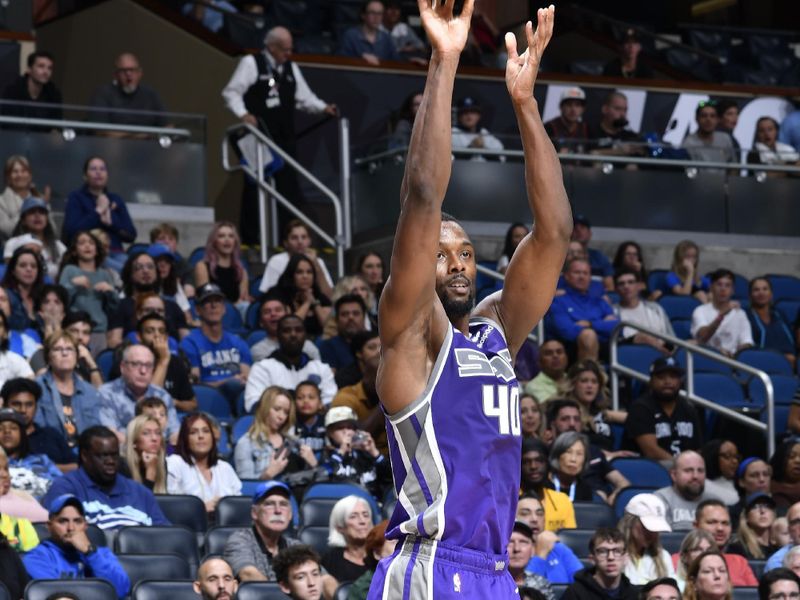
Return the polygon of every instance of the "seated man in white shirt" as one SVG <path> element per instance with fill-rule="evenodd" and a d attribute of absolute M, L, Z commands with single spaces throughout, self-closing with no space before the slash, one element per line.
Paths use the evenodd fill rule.
<path fill-rule="evenodd" d="M 452 146 L 453 150 L 462 149 L 504 150 L 504 146 L 500 140 L 480 125 L 482 115 L 480 106 L 474 98 L 466 97 L 459 101 L 456 125 L 452 129 Z M 485 161 L 485 157 L 481 155 L 456 155 L 457 158 Z M 505 157 L 500 156 L 499 160 L 504 161 Z"/>
<path fill-rule="evenodd" d="M 732 299 L 735 277 L 733 273 L 726 269 L 718 269 L 710 275 L 712 301 L 696 308 L 692 315 L 691 333 L 694 339 L 700 344 L 711 346 L 725 355 L 732 356 L 737 352 L 753 345 L 753 340 L 751 327 L 745 312 L 741 309 L 739 303 Z"/>
<path fill-rule="evenodd" d="M 630 269 L 622 269 L 616 272 L 614 279 L 615 290 L 619 296 L 619 303 L 614 305 L 614 310 L 619 319 L 645 327 L 657 333 L 674 336 L 674 331 L 668 316 L 659 303 L 643 300 L 640 295 L 642 287 L 640 273 Z M 623 330 L 623 339 L 637 344 L 648 344 L 665 353 L 669 351 L 663 340 L 626 326 Z"/>

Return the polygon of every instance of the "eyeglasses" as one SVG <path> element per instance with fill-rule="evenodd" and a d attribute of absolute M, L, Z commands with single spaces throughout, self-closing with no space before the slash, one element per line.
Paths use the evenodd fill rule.
<path fill-rule="evenodd" d="M 125 363 L 129 366 L 133 368 L 139 370 L 137 369 L 151 370 L 155 367 L 153 362 L 136 361 L 127 361 L 126 359 Z"/>
<path fill-rule="evenodd" d="M 623 548 L 595 548 L 594 553 L 597 557 L 604 558 L 611 556 L 623 556 L 627 551 Z"/>
<path fill-rule="evenodd" d="M 71 346 L 67 347 L 55 347 L 51 348 L 51 352 L 54 353 L 59 353 L 68 355 L 76 352 L 75 348 Z"/>
<path fill-rule="evenodd" d="M 780 593 L 769 594 L 768 597 L 769 600 L 796 600 L 800 599 L 800 592 L 778 592 Z"/>

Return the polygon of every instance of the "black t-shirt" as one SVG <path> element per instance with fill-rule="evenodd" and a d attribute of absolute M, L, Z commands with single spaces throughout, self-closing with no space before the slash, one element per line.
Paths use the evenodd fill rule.
<path fill-rule="evenodd" d="M 68 464 L 77 462 L 76 456 L 72 451 L 63 435 L 52 427 L 41 427 L 34 424 L 34 431 L 28 435 L 29 446 L 31 454 L 46 454 L 55 464 Z"/>
<path fill-rule="evenodd" d="M 338 582 L 351 582 L 355 581 L 369 569 L 366 565 L 357 565 L 344 558 L 344 552 L 345 548 L 335 547 L 330 549 L 322 556 L 322 565 L 328 574 L 332 575 Z"/>
<path fill-rule="evenodd" d="M 686 450 L 698 450 L 702 443 L 702 431 L 700 421 L 693 407 L 684 398 L 678 398 L 671 416 L 665 413 L 656 399 L 648 392 L 634 402 L 629 408 L 625 428 L 627 443 L 631 445 L 631 449 L 639 450 L 635 440 L 638 436 L 648 434 L 655 434 L 660 447 L 674 456 Z"/>
<path fill-rule="evenodd" d="M 592 147 L 599 149 L 612 147 L 615 142 L 637 142 L 641 140 L 640 136 L 631 130 L 625 129 L 612 134 L 601 128 L 600 123 L 589 125 L 589 137 L 593 140 Z"/>
<path fill-rule="evenodd" d="M 127 297 L 120 301 L 117 310 L 112 313 L 109 317 L 108 329 L 123 328 L 124 335 L 136 329 L 135 300 Z M 183 312 L 176 303 L 170 300 L 164 299 L 166 311 L 165 318 L 167 322 L 167 329 L 169 336 L 179 340 L 180 338 L 178 331 L 187 328 L 185 316 Z"/>
<path fill-rule="evenodd" d="M 586 472 L 581 476 L 581 480 L 588 485 L 594 490 L 602 490 L 610 493 L 612 487 L 606 480 L 606 476 L 613 470 L 600 447 L 594 444 L 590 444 L 590 451 L 589 464 Z"/>

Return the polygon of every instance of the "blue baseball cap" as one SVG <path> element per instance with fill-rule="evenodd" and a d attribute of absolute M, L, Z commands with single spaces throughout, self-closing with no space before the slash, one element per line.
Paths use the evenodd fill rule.
<path fill-rule="evenodd" d="M 66 506 L 74 506 L 82 516 L 85 516 L 85 510 L 80 500 L 74 494 L 63 494 L 58 496 L 50 503 L 49 510 L 49 515 L 52 516 L 59 514 Z"/>
<path fill-rule="evenodd" d="M 49 213 L 50 210 L 48 205 L 45 201 L 40 198 L 35 197 L 31 196 L 24 200 L 21 206 L 20 213 L 20 217 L 26 213 L 31 210 L 36 209 L 41 209 Z"/>
<path fill-rule="evenodd" d="M 272 481 L 266 481 L 258 485 L 253 495 L 252 503 L 255 505 L 268 496 L 277 493 L 289 498 L 291 497 L 291 490 L 286 484 L 280 481 L 270 480 Z"/>
<path fill-rule="evenodd" d="M 167 256 L 175 260 L 175 254 L 171 251 L 169 247 L 164 244 L 160 243 L 154 243 L 149 246 L 147 250 L 147 254 L 154 259 L 156 259 L 163 256 Z"/>

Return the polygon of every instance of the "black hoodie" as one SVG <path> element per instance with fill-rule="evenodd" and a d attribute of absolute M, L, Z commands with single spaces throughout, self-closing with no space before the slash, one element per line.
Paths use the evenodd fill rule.
<path fill-rule="evenodd" d="M 620 585 L 617 596 L 611 596 L 606 589 L 602 588 L 594 578 L 595 571 L 596 567 L 590 567 L 575 573 L 573 584 L 569 586 L 562 596 L 561 600 L 638 600 L 638 588 L 632 585 L 624 574 L 621 577 Z"/>

